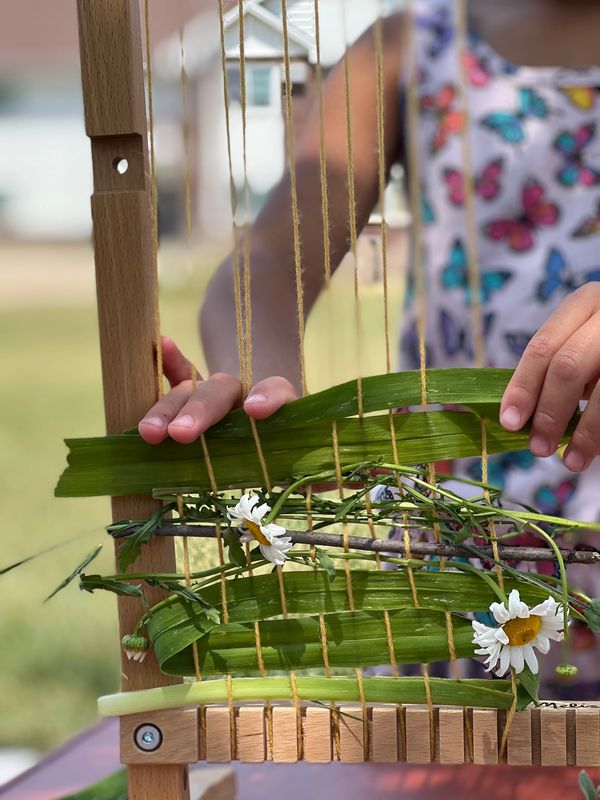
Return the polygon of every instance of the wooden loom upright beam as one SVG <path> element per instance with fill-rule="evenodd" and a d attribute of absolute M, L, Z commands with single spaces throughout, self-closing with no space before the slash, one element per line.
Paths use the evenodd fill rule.
<path fill-rule="evenodd" d="M 78 0 L 79 35 L 86 132 L 91 140 L 94 181 L 92 208 L 97 295 L 106 427 L 108 434 L 119 432 L 137 422 L 158 397 L 157 342 L 157 289 L 153 243 L 153 228 L 139 0 Z M 129 766 L 129 800 L 160 798 L 187 800 L 189 796 L 186 764 L 142 765 Z M 122 690 L 127 691 L 179 682 L 162 674 L 152 654 L 142 663 L 127 660 L 122 652 Z M 172 571 L 175 566 L 174 542 L 156 537 L 133 565 L 137 571 Z M 155 511 L 156 502 L 146 495 L 112 499 L 112 519 L 143 519 Z M 141 611 L 138 600 L 118 597 L 119 635 L 133 632 Z M 164 596 L 156 590 L 147 598 L 153 604 Z"/>

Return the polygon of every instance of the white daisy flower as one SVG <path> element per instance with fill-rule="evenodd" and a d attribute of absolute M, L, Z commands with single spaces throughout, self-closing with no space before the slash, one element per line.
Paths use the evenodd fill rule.
<path fill-rule="evenodd" d="M 287 533 L 286 529 L 274 523 L 262 524 L 262 520 L 271 510 L 270 506 L 266 503 L 257 507 L 259 497 L 248 493 L 244 493 L 234 508 L 227 511 L 230 520 L 237 520 L 241 522 L 239 529 L 242 533 L 239 540 L 243 543 L 257 541 L 261 552 L 264 558 L 276 565 L 282 565 L 288 557 L 286 554 L 292 547 L 291 537 L 284 535 Z"/>
<path fill-rule="evenodd" d="M 499 661 L 496 673 L 500 677 L 506 674 L 511 666 L 518 673 L 522 672 L 526 664 L 535 675 L 538 671 L 538 662 L 533 647 L 545 654 L 549 652 L 550 640 L 559 641 L 564 638 L 563 623 L 563 606 L 550 597 L 542 603 L 530 608 L 520 600 L 519 590 L 513 589 L 508 597 L 508 608 L 502 603 L 491 603 L 490 611 L 498 623 L 498 627 L 490 627 L 475 620 L 471 621 L 474 631 L 473 643 L 480 646 L 474 653 L 488 657 L 485 663 L 488 672 L 494 669 Z"/>

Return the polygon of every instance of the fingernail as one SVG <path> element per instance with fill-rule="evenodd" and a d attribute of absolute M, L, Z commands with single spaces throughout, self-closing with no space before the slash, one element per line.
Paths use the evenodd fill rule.
<path fill-rule="evenodd" d="M 172 424 L 178 427 L 189 428 L 193 427 L 196 423 L 195 419 L 190 415 L 184 415 L 179 417 L 174 420 Z"/>
<path fill-rule="evenodd" d="M 585 456 L 580 452 L 576 450 L 571 450 L 564 456 L 564 463 L 568 469 L 575 472 L 579 472 L 584 469 L 586 462 Z"/>
<path fill-rule="evenodd" d="M 264 403 L 268 401 L 268 399 L 266 395 L 259 393 L 255 393 L 257 394 L 252 394 L 247 397 L 243 405 L 249 405 L 260 404 Z"/>
<path fill-rule="evenodd" d="M 506 429 L 513 430 L 519 430 L 522 425 L 522 421 L 521 412 L 514 406 L 508 406 L 500 413 L 500 422 Z"/>
<path fill-rule="evenodd" d="M 552 446 L 548 439 L 538 434 L 532 437 L 530 441 L 530 449 L 533 454 L 539 457 L 548 457 L 553 451 Z"/>
<path fill-rule="evenodd" d="M 150 426 L 159 429 L 164 429 L 165 425 L 165 420 L 160 417 L 149 417 L 141 420 L 141 424 Z"/>

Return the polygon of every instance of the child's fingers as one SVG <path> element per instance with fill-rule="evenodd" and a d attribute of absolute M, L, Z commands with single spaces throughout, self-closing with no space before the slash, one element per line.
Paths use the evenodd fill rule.
<path fill-rule="evenodd" d="M 181 382 L 159 400 L 147 413 L 138 425 L 138 430 L 143 439 L 150 444 L 157 444 L 167 438 L 169 425 L 187 402 L 193 391 L 193 384 L 191 380 Z"/>
<path fill-rule="evenodd" d="M 264 419 L 272 414 L 285 404 L 297 398 L 295 390 L 290 381 L 282 377 L 274 376 L 263 380 L 254 385 L 244 403 L 244 409 L 248 415 L 256 419 Z"/>
<path fill-rule="evenodd" d="M 502 401 L 500 413 L 500 422 L 507 430 L 514 431 L 520 430 L 531 417 L 537 405 L 549 366 L 560 349 L 577 330 L 588 321 L 597 309 L 600 301 L 600 284 L 584 287 L 571 295 L 551 316 L 530 341 L 505 391 Z"/>
<path fill-rule="evenodd" d="M 587 383 L 597 374 L 600 357 L 600 315 L 597 314 L 581 327 L 556 353 L 549 364 L 540 396 L 533 419 L 530 440 L 530 448 L 534 455 L 545 457 L 553 453 L 581 399 L 584 395 Z"/>
<path fill-rule="evenodd" d="M 565 453 L 564 462 L 567 468 L 575 472 L 580 472 L 586 469 L 594 458 L 600 453 L 600 384 L 598 384 L 591 394 L 585 409 Z"/>
<path fill-rule="evenodd" d="M 173 387 L 182 382 L 188 380 L 199 379 L 199 375 L 192 364 L 179 349 L 174 340 L 166 336 L 161 336 L 161 342 L 163 371 L 171 387 Z"/>
<path fill-rule="evenodd" d="M 168 434 L 175 440 L 181 443 L 190 443 L 194 441 L 210 427 L 223 418 L 233 407 L 239 403 L 241 396 L 241 385 L 239 379 L 230 374 L 222 373 L 215 373 L 206 380 L 199 383 L 194 391 L 188 396 L 186 401 L 180 408 L 176 416 L 168 426 Z"/>

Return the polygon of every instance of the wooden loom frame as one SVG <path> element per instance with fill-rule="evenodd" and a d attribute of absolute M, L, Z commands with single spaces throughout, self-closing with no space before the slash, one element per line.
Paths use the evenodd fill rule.
<path fill-rule="evenodd" d="M 138 0 L 78 0 L 81 59 L 86 131 L 91 140 L 94 180 L 92 203 L 98 305 L 106 426 L 110 435 L 135 424 L 156 399 L 158 390 L 157 337 L 157 292 L 141 32 Z M 360 706 L 341 707 L 334 726 L 330 709 L 314 707 L 302 708 L 300 721 L 295 707 L 281 704 L 269 708 L 271 735 L 267 736 L 264 705 L 163 711 L 133 715 L 121 719 L 121 757 L 129 769 L 129 797 L 133 800 L 153 798 L 188 799 L 187 765 L 200 759 L 215 762 L 264 760 L 326 762 L 393 761 L 498 764 L 501 735 L 507 712 L 484 709 L 436 708 L 433 727 L 427 706 L 383 706 L 369 708 L 366 742 Z M 600 705 L 550 704 L 543 708 L 517 713 L 508 736 L 506 760 L 509 764 L 600 766 Z M 127 661 L 122 653 L 123 691 L 157 687 L 177 681 L 161 673 L 152 654 L 142 663 Z M 138 571 L 174 571 L 175 562 L 174 539 L 155 536 L 134 565 Z M 152 513 L 157 504 L 149 497 L 112 498 L 113 519 L 141 519 Z M 162 744 L 153 752 L 142 751 L 135 743 L 135 734 L 141 724 L 154 724 L 162 735 Z M 132 599 L 118 597 L 119 635 L 131 632 L 137 621 L 137 607 Z M 149 590 L 151 603 L 161 599 L 160 590 Z M 122 159 L 128 161 L 125 173 L 116 168 Z"/>

